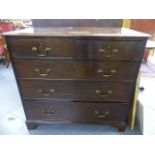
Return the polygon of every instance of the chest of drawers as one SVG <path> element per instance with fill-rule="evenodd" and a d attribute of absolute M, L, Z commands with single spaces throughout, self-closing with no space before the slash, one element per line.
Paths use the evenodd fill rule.
<path fill-rule="evenodd" d="M 6 33 L 5 36 L 7 44 L 9 50 L 18 86 L 27 120 L 26 121 L 27 127 L 30 129 L 35 128 L 38 124 L 51 123 L 71 122 L 92 123 L 100 123 L 112 125 L 118 128 L 118 130 L 124 130 L 128 122 L 129 114 L 131 110 L 131 104 L 134 96 L 135 82 L 139 69 L 148 35 L 130 30 L 117 28 L 45 28 L 35 28 L 37 29 L 23 30 L 24 31 Z"/>

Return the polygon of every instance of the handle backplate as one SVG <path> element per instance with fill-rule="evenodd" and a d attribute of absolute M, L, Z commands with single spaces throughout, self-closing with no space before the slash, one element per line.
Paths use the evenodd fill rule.
<path fill-rule="evenodd" d="M 48 111 L 45 109 L 42 111 L 44 115 L 51 116 L 55 114 L 55 110 L 49 111 Z"/>
<path fill-rule="evenodd" d="M 119 53 L 119 50 L 117 49 L 111 49 L 110 45 L 109 47 L 106 48 L 108 49 L 104 49 L 104 48 L 99 49 L 99 53 L 103 54 L 103 56 L 109 58 L 114 56 Z"/>
<path fill-rule="evenodd" d="M 32 52 L 36 54 L 36 55 L 40 57 L 44 57 L 48 55 L 48 52 L 52 49 L 48 48 L 48 47 L 43 50 L 43 51 L 38 49 L 38 48 L 34 46 L 33 48 L 32 46 Z"/>
<path fill-rule="evenodd" d="M 97 72 L 99 74 L 104 77 L 110 77 L 117 72 L 116 69 L 112 69 L 109 71 L 108 72 L 110 73 L 104 73 L 106 72 L 102 69 L 98 69 Z"/>
<path fill-rule="evenodd" d="M 111 92 L 113 91 L 109 90 L 105 93 L 103 93 L 99 90 L 95 90 L 95 93 L 101 97 L 107 97 L 111 95 L 113 93 Z"/>
<path fill-rule="evenodd" d="M 44 71 L 38 68 L 35 68 L 35 71 L 38 72 L 39 76 L 44 77 L 48 76 L 49 74 L 52 70 L 53 69 L 45 69 Z"/>
<path fill-rule="evenodd" d="M 50 91 L 46 91 L 42 89 L 38 89 L 38 93 L 39 92 L 44 96 L 49 96 L 53 94 L 55 90 L 53 89 L 48 90 Z"/>

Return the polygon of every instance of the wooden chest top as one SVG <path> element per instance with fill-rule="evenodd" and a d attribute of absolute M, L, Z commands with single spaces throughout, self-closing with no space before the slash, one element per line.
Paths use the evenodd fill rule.
<path fill-rule="evenodd" d="M 42 28 L 36 27 L 38 28 L 30 28 L 22 30 L 17 31 L 9 32 L 4 33 L 5 36 L 63 36 L 72 36 L 70 37 L 77 36 L 75 37 L 79 36 L 82 37 L 87 36 L 92 37 L 90 36 L 105 37 L 150 37 L 150 35 L 136 31 L 130 29 L 113 27 L 107 27 L 102 28 L 96 27 L 50 27 Z"/>

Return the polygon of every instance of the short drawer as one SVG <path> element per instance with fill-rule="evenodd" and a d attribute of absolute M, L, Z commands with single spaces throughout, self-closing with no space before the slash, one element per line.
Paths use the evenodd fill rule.
<path fill-rule="evenodd" d="M 59 101 L 54 102 L 44 101 L 45 102 L 37 101 L 24 101 L 24 105 L 27 119 L 30 120 L 41 120 L 60 121 L 70 121 L 89 122 L 93 122 L 116 121 L 127 121 L 128 116 L 129 112 L 129 107 L 127 103 L 116 103 L 118 104 L 113 103 L 109 104 L 110 103 L 97 103 L 89 102 L 91 103 L 77 102 L 57 102 Z"/>
<path fill-rule="evenodd" d="M 143 41 L 137 40 L 131 41 L 133 40 L 120 40 L 110 39 L 112 40 L 98 39 L 98 40 L 94 38 L 86 39 L 82 39 L 71 37 L 67 38 L 67 36 L 65 39 L 60 37 L 61 38 L 41 38 L 37 39 L 32 37 L 28 39 L 17 38 L 19 39 L 10 39 L 8 40 L 10 52 L 11 52 L 13 57 L 18 58 L 20 57 L 25 58 L 40 58 L 65 59 L 86 60 L 140 60 L 142 57 L 145 45 L 143 47 L 142 44 L 145 44 Z"/>
<path fill-rule="evenodd" d="M 141 60 L 144 51 L 145 42 L 140 40 L 116 40 L 113 38 L 110 39 L 112 40 L 77 40 L 78 51 L 76 52 L 74 57 L 77 59 L 94 60 L 132 60 L 137 61 Z M 144 46 L 142 46 L 143 44 Z"/>
<path fill-rule="evenodd" d="M 43 99 L 68 100 L 66 101 L 98 101 L 103 102 L 101 101 L 116 102 L 128 102 L 130 98 L 132 90 L 132 86 L 133 86 L 132 82 L 97 82 L 91 81 L 87 82 L 81 81 L 80 82 L 74 81 L 70 81 L 66 82 L 62 81 L 32 80 L 20 80 L 19 82 L 21 89 L 22 94 L 24 99 L 30 98 Z"/>
<path fill-rule="evenodd" d="M 33 38 L 25 39 L 20 38 L 16 39 L 9 39 L 9 46 L 13 57 L 16 58 L 20 57 L 25 58 L 30 58 L 28 57 L 37 58 L 63 58 L 63 57 L 71 59 L 74 51 L 75 51 L 75 42 L 69 39 L 55 39 L 47 38 L 49 39 L 43 38 L 38 39 L 31 37 Z"/>
<path fill-rule="evenodd" d="M 100 80 L 131 80 L 135 79 L 138 70 L 139 64 L 138 62 L 123 62 L 119 61 L 117 62 L 109 61 L 105 62 L 101 62 L 91 61 L 93 62 L 83 61 L 63 60 L 35 60 L 29 59 L 31 60 L 20 59 L 16 59 L 15 61 L 14 59 L 15 69 L 18 77 L 21 78 L 28 78 L 32 79 L 36 78 L 43 79 L 41 78 L 50 79 L 85 79 L 89 80 L 93 79 Z"/>

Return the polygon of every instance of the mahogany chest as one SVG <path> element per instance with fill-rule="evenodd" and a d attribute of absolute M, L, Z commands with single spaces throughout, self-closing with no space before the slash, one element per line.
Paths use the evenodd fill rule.
<path fill-rule="evenodd" d="M 123 28 L 103 28 L 87 27 L 83 28 L 63 27 L 49 28 L 32 28 L 8 33 L 4 33 L 10 54 L 17 82 L 23 105 L 26 117 L 26 124 L 29 129 L 35 128 L 39 124 L 60 123 L 64 122 L 95 123 L 99 123 L 108 124 L 117 127 L 119 131 L 124 130 L 128 122 L 131 106 L 133 100 L 136 80 L 148 35 L 143 33 L 138 32 Z"/>

